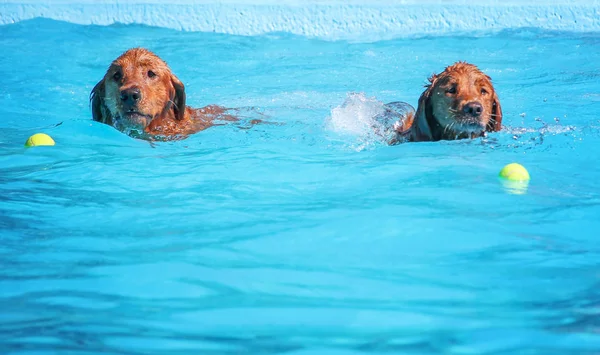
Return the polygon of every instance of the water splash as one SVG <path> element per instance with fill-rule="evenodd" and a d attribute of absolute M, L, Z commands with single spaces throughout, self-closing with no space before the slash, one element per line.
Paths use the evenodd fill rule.
<path fill-rule="evenodd" d="M 348 93 L 345 102 L 331 110 L 331 114 L 326 121 L 326 128 L 345 137 L 350 136 L 353 141 L 358 141 L 359 144 L 357 148 L 361 150 L 377 144 L 392 144 L 400 139 L 395 129 L 400 126 L 410 112 L 414 113 L 414 107 L 402 102 L 397 102 L 386 104 L 372 97 L 368 97 L 363 93 Z"/>
<path fill-rule="evenodd" d="M 326 123 L 327 128 L 338 133 L 363 137 L 370 136 L 373 132 L 373 126 L 376 125 L 374 118 L 384 112 L 384 106 L 383 102 L 379 101 L 372 97 L 368 97 L 363 93 L 348 93 L 346 99 L 341 105 L 336 107 L 331 110 L 331 114 Z"/>

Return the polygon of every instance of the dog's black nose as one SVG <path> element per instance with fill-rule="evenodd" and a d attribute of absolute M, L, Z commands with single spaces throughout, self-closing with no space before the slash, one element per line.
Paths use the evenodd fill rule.
<path fill-rule="evenodd" d="M 129 89 L 121 90 L 120 95 L 120 99 L 125 103 L 129 104 L 133 104 L 141 100 L 141 93 L 139 89 L 140 88 L 133 88 Z"/>
<path fill-rule="evenodd" d="M 463 109 L 464 113 L 472 116 L 477 117 L 481 116 L 481 115 L 483 111 L 483 106 L 478 102 L 471 102 L 467 104 L 466 104 Z"/>

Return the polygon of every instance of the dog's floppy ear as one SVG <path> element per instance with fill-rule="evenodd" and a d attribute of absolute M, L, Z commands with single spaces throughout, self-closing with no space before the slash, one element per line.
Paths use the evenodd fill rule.
<path fill-rule="evenodd" d="M 501 129 L 502 115 L 502 111 L 500 103 L 497 94 L 494 89 L 492 100 L 492 114 L 489 122 L 486 128 L 488 132 L 500 131 Z"/>
<path fill-rule="evenodd" d="M 175 90 L 174 96 L 172 100 L 174 107 L 175 112 L 175 116 L 178 120 L 182 120 L 185 116 L 186 104 L 186 97 L 184 84 L 173 74 L 171 74 L 171 81 L 173 86 Z"/>
<path fill-rule="evenodd" d="M 429 121 L 433 120 L 431 102 L 430 98 L 437 80 L 437 76 L 434 74 L 429 79 L 430 84 L 426 85 L 426 89 L 420 96 L 417 109 L 411 131 L 411 141 L 433 141 L 432 128 Z"/>
<path fill-rule="evenodd" d="M 105 93 L 105 88 L 104 79 L 103 79 L 95 85 L 90 94 L 90 100 L 92 112 L 93 120 L 107 124 L 112 125 L 112 117 L 104 101 Z"/>

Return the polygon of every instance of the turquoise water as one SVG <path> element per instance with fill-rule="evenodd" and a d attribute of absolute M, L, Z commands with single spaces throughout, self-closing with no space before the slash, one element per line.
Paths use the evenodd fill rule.
<path fill-rule="evenodd" d="M 519 30 L 463 36 L 417 37 L 366 43 L 330 42 L 282 34 L 254 37 L 182 32 L 138 26 L 81 26 L 46 20 L 35 20 L 0 27 L 0 296 L 0 354 L 597 354 L 600 350 L 600 247 L 596 239 L 600 228 L 600 114 L 600 33 L 576 34 Z M 280 125 L 260 125 L 248 130 L 233 126 L 214 127 L 183 141 L 149 145 L 92 120 L 87 95 L 115 57 L 131 46 L 145 46 L 164 58 L 187 87 L 188 104 L 196 107 L 215 103 L 233 107 L 256 107 Z M 505 129 L 484 139 L 385 146 L 366 128 L 364 115 L 379 102 L 405 100 L 415 105 L 427 76 L 458 60 L 470 61 L 492 76 L 502 104 Z M 515 161 L 525 165 L 533 178 L 527 189 L 515 191 L 496 179 L 502 165 Z M 58 143 L 53 147 L 23 148 L 26 138 L 37 132 L 49 133 Z"/>

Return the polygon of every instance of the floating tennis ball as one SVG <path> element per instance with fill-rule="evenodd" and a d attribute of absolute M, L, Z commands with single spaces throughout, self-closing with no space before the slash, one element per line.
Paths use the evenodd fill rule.
<path fill-rule="evenodd" d="M 41 146 L 53 146 L 55 145 L 55 141 L 48 135 L 43 133 L 37 133 L 28 138 L 25 144 L 26 147 Z"/>
<path fill-rule="evenodd" d="M 512 163 L 507 165 L 500 171 L 499 176 L 504 179 L 512 181 L 526 181 L 530 180 L 530 176 L 527 170 L 521 165 L 517 163 Z"/>

